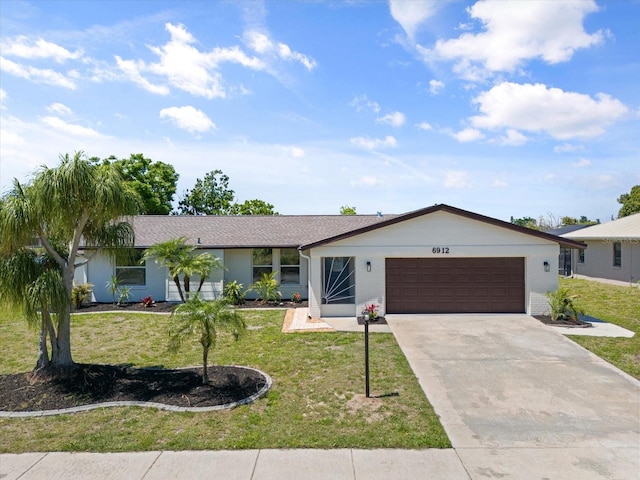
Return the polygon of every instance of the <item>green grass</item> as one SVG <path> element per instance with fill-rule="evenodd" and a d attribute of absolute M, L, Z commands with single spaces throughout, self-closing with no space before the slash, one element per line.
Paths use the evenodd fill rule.
<path fill-rule="evenodd" d="M 623 327 L 636 333 L 633 338 L 614 338 L 600 337 L 570 336 L 571 339 L 622 370 L 640 380 L 640 289 L 632 286 L 618 286 L 580 279 L 561 279 L 560 286 L 568 288 L 570 293 L 579 295 L 578 302 L 584 309 L 586 314 Z"/>
<path fill-rule="evenodd" d="M 275 382 L 268 394 L 252 404 L 225 411 L 198 413 L 176 413 L 144 408 L 108 408 L 77 414 L 25 419 L 0 419 L 0 452 L 55 451 L 93 451 L 104 452 L 153 450 L 291 448 L 447 448 L 450 443 L 392 334 L 372 334 L 370 341 L 371 367 L 371 393 L 382 397 L 366 399 L 364 395 L 364 339 L 361 333 L 317 333 L 281 334 L 284 311 L 242 311 L 252 329 L 238 343 L 221 340 L 209 359 L 211 363 L 244 365 L 257 368 L 269 374 Z M 167 352 L 167 316 L 119 313 L 75 316 L 72 321 L 72 346 L 75 361 L 83 363 L 130 363 L 137 367 L 162 365 L 169 368 L 199 364 L 201 353 L 196 340 L 174 355 Z M 0 309 L 0 374 L 29 371 L 35 363 L 38 333 L 29 329 L 18 313 Z M 395 392 L 399 395 L 384 396 Z"/>

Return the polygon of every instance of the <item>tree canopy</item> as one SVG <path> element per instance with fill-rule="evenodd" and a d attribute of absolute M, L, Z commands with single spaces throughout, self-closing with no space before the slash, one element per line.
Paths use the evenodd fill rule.
<path fill-rule="evenodd" d="M 185 192 L 182 199 L 180 199 L 178 207 L 178 213 L 184 215 L 225 215 L 229 214 L 234 197 L 234 191 L 229 188 L 229 177 L 220 170 L 215 170 L 207 173 L 203 179 L 198 178 L 193 188 Z"/>
<path fill-rule="evenodd" d="M 340 214 L 343 215 L 356 215 L 356 207 L 353 207 L 346 205 L 340 207 Z"/>
<path fill-rule="evenodd" d="M 27 275 L 27 269 L 33 269 L 33 262 L 14 263 L 14 275 L 0 275 L 0 294 L 4 300 L 16 293 L 8 283 L 18 274 L 21 278 L 20 283 L 32 298 L 42 307 L 49 305 L 53 307 L 55 319 L 46 320 L 49 309 L 40 308 L 43 334 L 50 340 L 51 348 L 50 366 L 62 369 L 73 366 L 70 331 L 71 292 L 76 267 L 87 263 L 100 251 L 133 246 L 134 236 L 132 226 L 122 219 L 139 212 L 139 196 L 121 177 L 117 169 L 111 165 L 101 166 L 87 160 L 81 151 L 72 156 L 66 155 L 60 157 L 60 163 L 56 168 L 41 167 L 30 182 L 23 185 L 15 178 L 12 189 L 0 201 L 0 250 L 3 262 L 10 261 L 12 257 L 38 243 L 56 267 L 44 268 L 41 260 L 36 261 L 43 267 Z M 56 277 L 60 282 L 66 298 L 62 309 L 58 304 L 59 296 L 54 293 Z M 78 255 L 83 241 L 84 256 Z M 38 290 L 45 282 L 49 286 L 43 290 Z M 46 295 L 37 293 L 52 290 Z"/>
<path fill-rule="evenodd" d="M 631 188 L 630 193 L 625 193 L 620 196 L 616 201 L 622 205 L 618 213 L 618 218 L 620 218 L 631 215 L 635 213 L 640 213 L 640 185 L 636 185 Z"/>
<path fill-rule="evenodd" d="M 279 215 L 275 210 L 273 205 L 258 199 L 253 200 L 247 200 L 241 204 L 237 203 L 232 204 L 230 209 L 229 214 L 234 215 Z"/>
<path fill-rule="evenodd" d="M 172 165 L 157 161 L 155 162 L 147 158 L 141 153 L 131 154 L 129 159 L 118 159 L 113 155 L 101 161 L 96 158 L 90 160 L 105 165 L 114 165 L 124 180 L 128 182 L 141 198 L 142 203 L 141 214 L 152 215 L 168 215 L 172 210 L 172 203 L 177 187 L 179 176 Z"/>

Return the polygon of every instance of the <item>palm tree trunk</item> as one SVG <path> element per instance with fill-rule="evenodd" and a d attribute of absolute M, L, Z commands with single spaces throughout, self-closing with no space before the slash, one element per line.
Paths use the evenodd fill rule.
<path fill-rule="evenodd" d="M 39 339 L 38 356 L 37 365 L 36 363 L 35 371 L 39 371 L 47 368 L 50 362 L 48 353 L 47 342 L 47 328 L 44 310 L 43 311 L 43 315 Z M 46 315 L 48 316 L 48 311 Z"/>
<path fill-rule="evenodd" d="M 57 369 L 67 369 L 74 366 L 74 362 L 72 358 L 70 336 L 70 305 L 65 308 L 63 315 L 59 318 L 58 323 L 57 334 L 55 340 L 57 348 L 56 355 L 52 356 L 52 366 Z"/>
<path fill-rule="evenodd" d="M 182 303 L 185 303 L 185 297 L 183 293 L 179 278 L 178 276 L 174 276 L 173 279 L 178 291 L 180 299 L 181 299 Z"/>
<path fill-rule="evenodd" d="M 203 384 L 205 384 L 209 383 L 208 368 L 208 354 L 209 348 L 203 346 L 203 373 L 202 378 Z"/>

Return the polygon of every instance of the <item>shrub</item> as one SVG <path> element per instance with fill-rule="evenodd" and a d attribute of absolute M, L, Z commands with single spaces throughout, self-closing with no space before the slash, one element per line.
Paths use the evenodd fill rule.
<path fill-rule="evenodd" d="M 77 308 L 87 301 L 92 291 L 93 284 L 85 283 L 83 284 L 74 284 L 72 290 L 71 296 L 72 300 L 72 305 Z"/>
<path fill-rule="evenodd" d="M 147 308 L 151 307 L 155 305 L 155 302 L 151 295 L 148 296 L 141 299 L 141 301 L 142 305 Z"/>
<path fill-rule="evenodd" d="M 570 295 L 567 288 L 561 288 L 554 292 L 548 292 L 547 296 L 549 300 L 549 304 L 551 309 L 551 319 L 554 321 L 559 321 L 563 320 L 570 321 L 575 323 L 579 323 L 579 315 L 584 314 L 584 310 L 576 304 L 576 299 L 580 296 L 576 295 Z"/>
<path fill-rule="evenodd" d="M 271 301 L 275 302 L 279 302 L 282 296 L 281 292 L 278 289 L 278 284 L 275 278 L 277 274 L 276 270 L 269 273 L 263 273 L 261 279 L 253 284 L 250 288 L 258 293 L 258 297 L 261 299 L 262 303 L 267 303 Z"/>
<path fill-rule="evenodd" d="M 291 295 L 291 301 L 295 303 L 300 303 L 301 301 L 301 297 L 300 293 L 296 292 L 292 292 Z"/>
<path fill-rule="evenodd" d="M 119 292 L 118 305 L 123 305 L 129 302 L 129 301 L 131 294 L 131 288 L 127 286 L 123 286 L 119 287 Z"/>
<path fill-rule="evenodd" d="M 223 294 L 231 304 L 236 305 L 240 305 L 244 303 L 245 299 L 246 291 L 243 291 L 244 287 L 243 284 L 238 282 L 235 280 L 228 283 L 224 286 Z"/>

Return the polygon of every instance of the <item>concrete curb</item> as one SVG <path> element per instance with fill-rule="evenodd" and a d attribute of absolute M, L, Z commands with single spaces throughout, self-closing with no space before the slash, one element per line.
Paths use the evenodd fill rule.
<path fill-rule="evenodd" d="M 66 414 L 80 413 L 100 408 L 119 407 L 144 407 L 175 412 L 204 412 L 230 409 L 251 403 L 265 394 L 271 387 L 273 383 L 271 377 L 261 370 L 245 366 L 231 365 L 236 368 L 241 368 L 257 372 L 265 378 L 266 384 L 256 393 L 239 401 L 226 404 L 206 407 L 182 407 L 153 402 L 133 401 L 127 401 L 105 402 L 61 409 L 23 412 L 0 411 L 0 418 L 22 418 L 41 417 Z M 184 367 L 180 369 L 194 368 L 192 367 Z"/>

